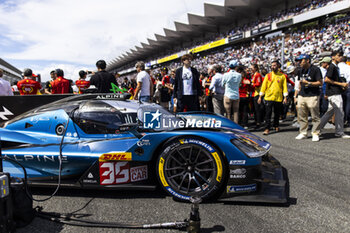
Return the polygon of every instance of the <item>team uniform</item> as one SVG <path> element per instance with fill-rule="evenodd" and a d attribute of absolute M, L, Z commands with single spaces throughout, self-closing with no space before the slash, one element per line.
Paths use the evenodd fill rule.
<path fill-rule="evenodd" d="M 90 87 L 90 82 L 83 79 L 81 80 L 77 80 L 75 83 L 79 90 L 79 94 L 83 94 L 85 91 L 86 90 Z"/>
<path fill-rule="evenodd" d="M 249 84 L 245 84 L 244 81 L 250 81 L 250 78 L 246 76 L 244 77 L 242 77 L 241 82 L 239 89 L 239 94 L 240 98 L 239 105 L 239 113 L 240 117 L 239 118 L 241 122 L 239 122 L 243 127 L 247 127 L 248 123 L 248 118 L 250 99 L 250 93 L 251 85 Z"/>
<path fill-rule="evenodd" d="M 34 80 L 30 79 L 24 79 L 20 81 L 17 84 L 18 89 L 20 93 L 20 95 L 36 95 L 41 88 L 41 84 L 38 82 Z"/>
<path fill-rule="evenodd" d="M 52 87 L 52 94 L 65 94 L 70 93 L 70 84 L 69 80 L 66 79 L 62 77 L 58 77 L 51 83 Z"/>
<path fill-rule="evenodd" d="M 258 104 L 259 95 L 261 87 L 263 82 L 263 78 L 261 74 L 257 72 L 255 72 L 252 78 L 251 86 L 255 89 L 254 90 L 252 95 L 254 99 L 254 106 L 256 118 L 256 122 L 257 126 L 261 125 L 261 124 L 263 120 L 264 105 L 261 103 L 262 104 Z"/>

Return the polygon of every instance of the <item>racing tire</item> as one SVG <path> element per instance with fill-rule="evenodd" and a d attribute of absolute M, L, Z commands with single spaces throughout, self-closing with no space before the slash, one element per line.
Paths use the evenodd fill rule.
<path fill-rule="evenodd" d="M 161 185 L 167 193 L 174 197 L 174 199 L 182 201 L 189 201 L 191 197 L 200 197 L 204 201 L 210 201 L 218 198 L 223 191 L 224 185 L 227 181 L 226 175 L 227 167 L 221 152 L 214 147 L 211 143 L 204 139 L 199 137 L 180 137 L 172 140 L 164 145 L 163 149 L 157 161 L 157 175 Z"/>

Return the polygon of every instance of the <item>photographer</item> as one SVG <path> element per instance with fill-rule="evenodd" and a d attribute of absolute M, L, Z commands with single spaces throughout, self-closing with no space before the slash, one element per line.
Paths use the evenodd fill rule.
<path fill-rule="evenodd" d="M 299 140 L 307 138 L 308 121 L 309 111 L 311 114 L 313 126 L 312 129 L 312 141 L 319 141 L 320 127 L 319 106 L 320 86 L 322 86 L 322 76 L 321 72 L 319 68 L 311 64 L 311 59 L 309 55 L 304 54 L 299 56 L 296 60 L 302 61 L 300 63 L 301 69 L 298 70 L 297 74 L 297 78 L 300 84 L 300 90 L 298 93 L 297 101 L 298 115 L 298 121 L 300 125 L 299 134 L 295 139 Z"/>

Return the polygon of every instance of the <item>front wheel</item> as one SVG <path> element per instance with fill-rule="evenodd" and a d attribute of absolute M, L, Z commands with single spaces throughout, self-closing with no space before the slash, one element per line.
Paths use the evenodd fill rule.
<path fill-rule="evenodd" d="M 160 183 L 165 190 L 176 199 L 181 200 L 188 200 L 193 196 L 201 197 L 203 201 L 216 198 L 221 194 L 222 188 L 225 182 L 226 167 L 222 155 L 215 147 L 205 140 L 197 137 L 188 137 L 184 138 L 175 139 L 166 144 L 157 162 L 157 172 Z"/>

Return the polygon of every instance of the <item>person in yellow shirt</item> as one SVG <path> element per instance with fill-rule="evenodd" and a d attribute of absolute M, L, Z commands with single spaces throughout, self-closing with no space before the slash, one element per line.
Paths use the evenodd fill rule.
<path fill-rule="evenodd" d="M 259 94 L 258 104 L 261 104 L 263 95 L 266 103 L 266 125 L 265 130 L 263 134 L 268 135 L 271 127 L 271 123 L 272 109 L 274 110 L 274 119 L 273 126 L 278 133 L 279 129 L 279 120 L 282 108 L 282 101 L 286 104 L 288 94 L 286 76 L 282 73 L 279 70 L 280 63 L 277 60 L 272 62 L 271 67 L 272 72 L 268 73 L 265 77 Z"/>

